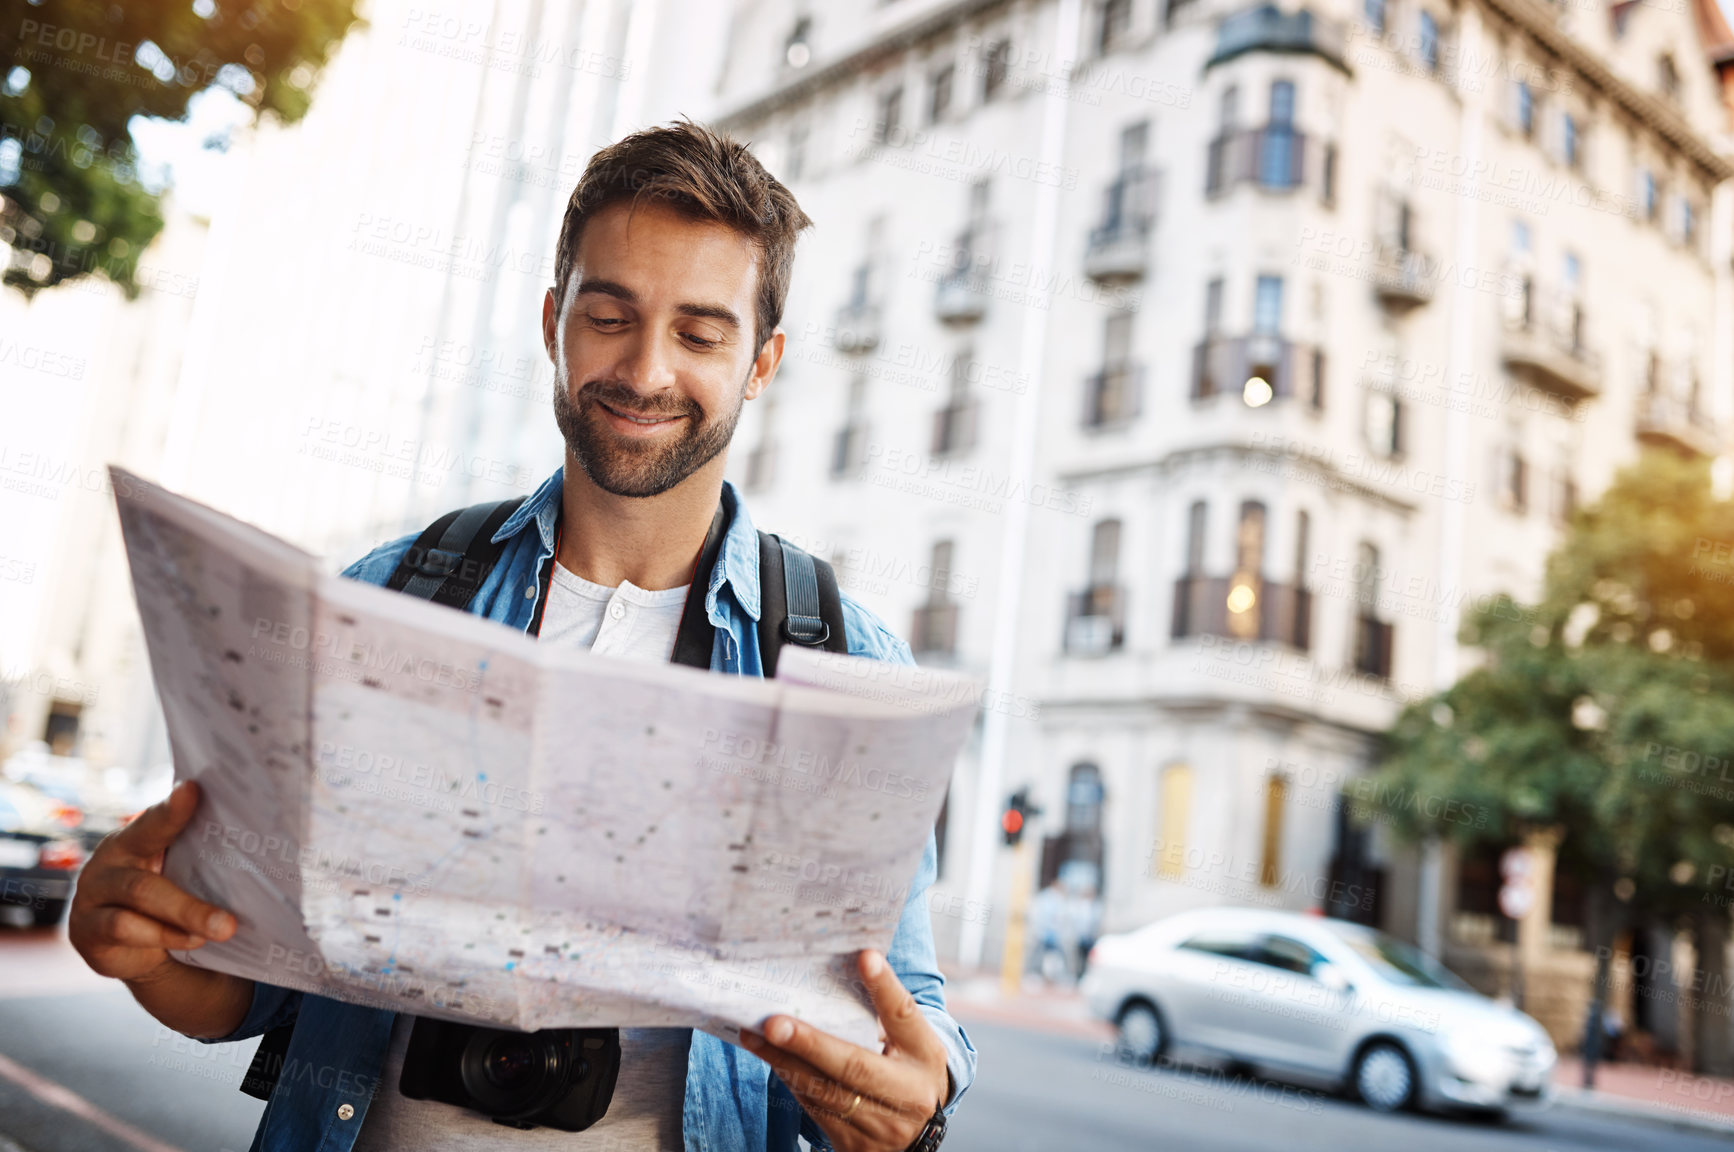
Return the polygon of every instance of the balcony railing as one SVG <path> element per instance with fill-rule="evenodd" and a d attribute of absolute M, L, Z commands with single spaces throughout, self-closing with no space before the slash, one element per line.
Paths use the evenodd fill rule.
<path fill-rule="evenodd" d="M 1438 262 L 1428 254 L 1388 244 L 1380 244 L 1375 252 L 1377 261 L 1374 271 L 1374 290 L 1382 304 L 1396 310 L 1405 310 L 1429 303 L 1434 295 L 1434 278 L 1438 272 Z"/>
<path fill-rule="evenodd" d="M 1216 48 L 1205 65 L 1207 69 L 1249 52 L 1318 55 L 1346 73 L 1347 34 L 1343 23 L 1318 16 L 1306 9 L 1286 12 L 1271 3 L 1230 15 L 1219 26 Z"/>
<path fill-rule="evenodd" d="M 1573 402 L 1598 396 L 1602 392 L 1603 366 L 1601 354 L 1586 344 L 1587 323 L 1582 302 L 1573 295 L 1540 291 L 1531 277 L 1519 277 L 1517 293 L 1506 298 L 1505 325 L 1500 351 L 1506 366 L 1538 387 Z"/>
<path fill-rule="evenodd" d="M 935 601 L 916 607 L 913 616 L 910 638 L 911 649 L 917 655 L 940 656 L 955 656 L 959 610 L 959 604 L 949 601 Z"/>
<path fill-rule="evenodd" d="M 1135 280 L 1146 274 L 1149 256 L 1149 235 L 1154 225 L 1159 189 L 1158 175 L 1140 168 L 1123 172 L 1105 190 L 1102 218 L 1089 232 L 1085 258 L 1085 274 L 1097 281 Z"/>
<path fill-rule="evenodd" d="M 850 475 L 859 470 L 864 460 L 867 432 L 865 424 L 851 423 L 838 430 L 834 437 L 831 464 L 832 477 L 842 477 Z"/>
<path fill-rule="evenodd" d="M 1118 427 L 1132 420 L 1139 412 L 1142 398 L 1143 366 L 1138 364 L 1123 364 L 1107 367 L 1088 378 L 1085 389 L 1083 423 L 1086 428 L 1099 429 Z"/>
<path fill-rule="evenodd" d="M 1353 662 L 1356 672 L 1389 681 L 1392 671 L 1392 655 L 1394 628 L 1391 623 L 1382 621 L 1363 611 L 1355 619 Z"/>
<path fill-rule="evenodd" d="M 1066 653 L 1080 655 L 1100 655 L 1120 648 L 1124 640 L 1124 591 L 1119 585 L 1096 585 L 1068 595 L 1063 645 Z"/>
<path fill-rule="evenodd" d="M 855 299 L 841 307 L 836 314 L 833 331 L 833 344 L 837 350 L 847 353 L 856 353 L 869 351 L 879 343 L 881 336 L 881 309 L 876 301 Z"/>
<path fill-rule="evenodd" d="M 1207 147 L 1206 194 L 1211 197 L 1223 195 L 1240 183 L 1253 183 L 1266 190 L 1280 192 L 1294 191 L 1311 182 L 1317 185 L 1321 198 L 1329 202 L 1334 194 L 1335 144 L 1317 139 L 1291 126 L 1271 125 L 1258 128 L 1234 130 L 1214 137 Z"/>
<path fill-rule="evenodd" d="M 1705 457 L 1715 456 L 1720 448 L 1721 436 L 1715 422 L 1694 403 L 1661 392 L 1639 394 L 1634 433 L 1643 442 L 1671 448 L 1684 454 Z"/>
<path fill-rule="evenodd" d="M 1312 595 L 1307 589 L 1255 578 L 1184 576 L 1176 580 L 1171 634 L 1174 639 L 1202 636 L 1224 636 L 1249 641 L 1281 643 L 1301 651 L 1309 651 Z"/>
<path fill-rule="evenodd" d="M 1238 337 L 1214 336 L 1203 341 L 1194 348 L 1191 396 L 1198 401 L 1223 393 L 1245 396 L 1247 382 L 1256 376 L 1270 386 L 1273 400 L 1297 396 L 1315 406 L 1322 404 L 1325 361 L 1323 349 L 1267 334 L 1255 334 Z"/>
<path fill-rule="evenodd" d="M 933 456 L 943 456 L 963 452 L 974 446 L 976 433 L 977 405 L 972 399 L 948 404 L 934 413 L 931 449 Z"/>

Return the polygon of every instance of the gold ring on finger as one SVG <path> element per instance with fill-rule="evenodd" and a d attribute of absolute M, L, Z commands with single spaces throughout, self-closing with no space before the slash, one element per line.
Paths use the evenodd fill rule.
<path fill-rule="evenodd" d="M 846 1121 L 859 1106 L 863 1098 L 862 1094 L 856 1093 L 852 1102 L 848 1108 L 841 1113 L 840 1118 Z"/>

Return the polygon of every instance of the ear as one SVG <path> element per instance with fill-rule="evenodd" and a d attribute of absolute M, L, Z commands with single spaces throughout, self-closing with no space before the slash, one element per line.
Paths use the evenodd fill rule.
<path fill-rule="evenodd" d="M 549 287 L 545 293 L 543 304 L 541 326 L 545 349 L 551 362 L 557 364 L 558 332 L 558 311 L 554 287 Z"/>
<path fill-rule="evenodd" d="M 747 400 L 756 399 L 770 383 L 776 372 L 783 356 L 786 338 L 783 330 L 778 326 L 760 349 L 748 378 L 744 395 Z"/>

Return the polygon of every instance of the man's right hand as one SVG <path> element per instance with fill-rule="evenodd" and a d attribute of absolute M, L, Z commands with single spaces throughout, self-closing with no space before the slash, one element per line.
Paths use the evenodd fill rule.
<path fill-rule="evenodd" d="M 194 950 L 209 940 L 227 940 L 237 928 L 234 915 L 196 898 L 161 875 L 165 851 L 190 821 L 198 805 L 198 785 L 184 780 L 165 798 L 101 842 L 81 871 L 67 922 L 71 944 L 96 973 L 125 981 L 153 983 L 188 969 L 168 955 L 167 949 Z"/>

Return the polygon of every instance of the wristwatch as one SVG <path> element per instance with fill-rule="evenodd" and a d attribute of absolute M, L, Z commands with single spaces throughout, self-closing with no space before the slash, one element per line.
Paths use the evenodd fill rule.
<path fill-rule="evenodd" d="M 937 1152 L 945 1135 L 947 1119 L 943 1111 L 943 1101 L 928 1121 L 920 1134 L 905 1152 Z"/>

